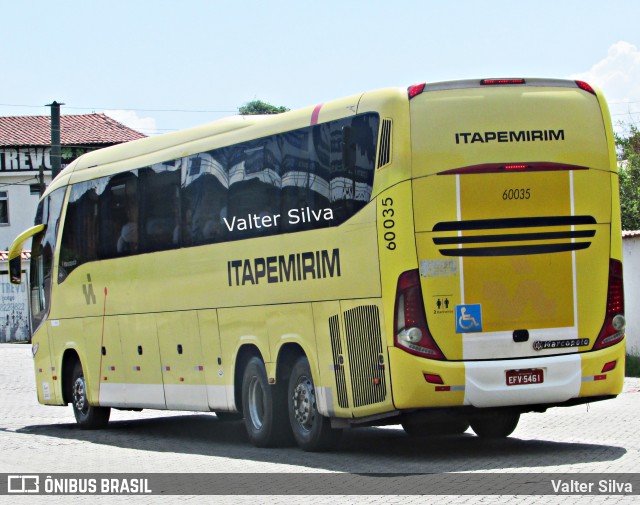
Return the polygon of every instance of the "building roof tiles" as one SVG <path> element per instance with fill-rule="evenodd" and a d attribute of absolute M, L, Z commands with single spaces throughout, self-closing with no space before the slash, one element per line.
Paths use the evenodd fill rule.
<path fill-rule="evenodd" d="M 61 115 L 60 122 L 61 145 L 66 146 L 72 145 L 77 146 L 108 144 L 126 142 L 146 137 L 144 135 L 122 124 L 103 113 L 93 113 L 80 115 Z M 10 117 L 0 117 L 0 147 L 9 146 L 42 146 L 51 144 L 51 131 L 50 116 L 14 116 Z"/>

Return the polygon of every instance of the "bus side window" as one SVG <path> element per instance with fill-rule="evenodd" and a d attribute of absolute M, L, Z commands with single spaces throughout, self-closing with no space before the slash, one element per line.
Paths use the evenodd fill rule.
<path fill-rule="evenodd" d="M 139 220 L 137 170 L 122 174 L 118 174 L 111 177 L 105 190 L 100 197 L 99 219 L 100 237 L 100 258 L 104 259 L 134 254 L 138 253 L 139 239 Z"/>
<path fill-rule="evenodd" d="M 328 222 L 324 219 L 316 220 L 307 220 L 310 211 L 315 211 L 323 215 L 322 210 L 329 207 L 328 161 L 326 154 L 326 142 L 321 142 L 326 125 L 314 126 L 285 133 L 279 136 L 282 146 L 282 206 L 283 224 L 281 228 L 283 232 L 293 232 L 330 226 L 335 223 Z"/>
<path fill-rule="evenodd" d="M 62 283 L 73 270 L 84 263 L 97 260 L 98 236 L 98 196 L 100 187 L 105 178 L 97 180 L 77 183 L 71 187 L 61 242 L 59 261 L 58 282 Z"/>
<path fill-rule="evenodd" d="M 377 114 L 363 114 L 329 123 L 329 130 L 323 135 L 330 139 L 330 173 L 329 180 L 331 205 L 336 223 L 339 224 L 350 218 L 366 204 L 370 199 L 373 183 L 374 169 L 379 119 Z"/>
<path fill-rule="evenodd" d="M 253 141 L 247 142 L 225 149 L 229 153 L 226 158 L 228 164 L 229 182 L 227 224 L 235 219 L 235 223 L 245 220 L 248 226 L 242 228 L 235 226 L 233 230 L 229 229 L 229 239 L 233 240 L 274 234 L 278 232 L 275 216 L 280 214 L 280 201 L 281 181 L 276 158 L 267 156 L 267 152 L 273 153 L 273 147 L 268 145 L 272 142 L 271 136 Z M 275 167 L 269 164 L 276 163 Z"/>
<path fill-rule="evenodd" d="M 138 175 L 140 183 L 139 188 L 139 243 L 137 251 L 141 253 L 172 249 L 180 246 L 180 188 L 181 178 L 180 165 L 172 162 L 160 163 L 139 170 Z M 124 240 L 121 236 L 118 240 Z"/>
<path fill-rule="evenodd" d="M 224 222 L 227 212 L 228 175 L 223 158 L 225 150 L 216 150 L 190 156 L 184 159 L 182 166 L 183 174 L 181 214 L 182 230 L 182 245 L 189 246 L 220 242 L 226 239 L 227 232 Z"/>

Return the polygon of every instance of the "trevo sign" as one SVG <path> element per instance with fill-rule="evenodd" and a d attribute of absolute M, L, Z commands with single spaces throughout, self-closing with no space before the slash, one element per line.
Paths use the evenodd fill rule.
<path fill-rule="evenodd" d="M 49 170 L 51 169 L 50 147 L 23 147 L 19 148 L 8 148 L 0 149 L 0 171 L 29 171 L 38 170 L 42 167 Z"/>

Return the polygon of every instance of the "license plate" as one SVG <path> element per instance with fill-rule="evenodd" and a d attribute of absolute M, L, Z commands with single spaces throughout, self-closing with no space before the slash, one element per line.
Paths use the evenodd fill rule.
<path fill-rule="evenodd" d="M 543 369 L 521 369 L 519 370 L 506 370 L 506 386 L 512 386 L 544 383 Z"/>

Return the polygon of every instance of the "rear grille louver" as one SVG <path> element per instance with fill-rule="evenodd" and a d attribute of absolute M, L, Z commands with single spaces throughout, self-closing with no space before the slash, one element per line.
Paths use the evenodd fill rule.
<path fill-rule="evenodd" d="M 378 161 L 377 168 L 380 168 L 390 163 L 391 161 L 391 145 L 392 123 L 392 119 L 383 119 L 381 129 L 380 142 L 378 156 Z"/>
<path fill-rule="evenodd" d="M 575 242 L 575 239 L 591 238 L 595 236 L 595 229 L 585 230 L 547 231 L 524 233 L 512 233 L 447 237 L 433 237 L 434 245 L 457 245 L 461 247 L 450 249 L 444 248 L 438 251 L 444 256 L 469 257 L 511 256 L 574 251 L 588 248 L 592 242 Z M 437 223 L 433 228 L 434 232 L 461 231 L 479 231 L 542 227 L 546 228 L 585 225 L 596 225 L 596 220 L 591 216 L 552 216 L 548 217 L 493 219 L 444 222 Z M 560 242 L 517 245 L 492 245 L 507 242 L 546 241 L 571 240 L 566 242 Z M 480 247 L 462 247 L 462 245 L 484 244 Z"/>
<path fill-rule="evenodd" d="M 382 402 L 386 399 L 386 386 L 384 370 L 384 361 L 378 307 L 371 305 L 353 308 L 344 312 L 345 327 L 354 405 L 356 407 Z"/>
<path fill-rule="evenodd" d="M 345 336 L 354 407 L 359 407 L 383 402 L 386 398 L 386 391 L 385 366 L 378 306 L 370 305 L 346 310 L 343 314 L 344 318 Z M 338 405 L 342 408 L 349 408 L 349 403 L 347 393 L 344 360 L 342 349 L 338 316 L 329 317 L 329 326 L 333 358 L 333 368 L 335 376 Z"/>
<path fill-rule="evenodd" d="M 337 315 L 336 315 L 329 318 L 329 325 L 331 342 L 333 359 L 333 366 L 336 384 L 336 391 L 338 399 L 338 405 L 342 408 L 348 408 L 349 406 L 347 393 L 346 380 L 343 361 L 344 361 L 340 336 L 339 320 Z"/>

